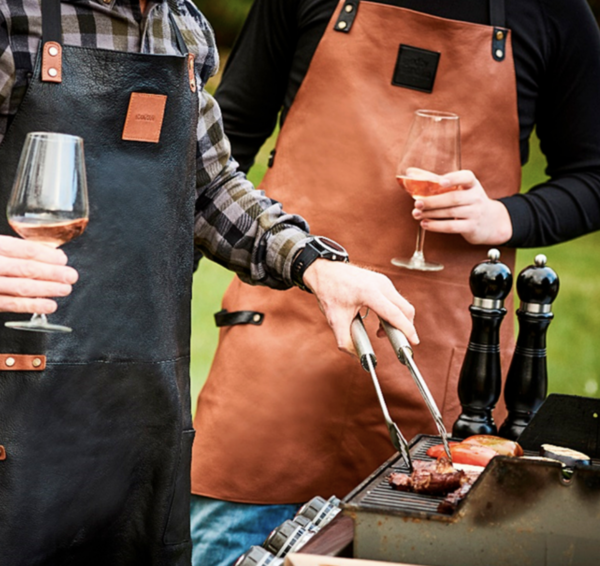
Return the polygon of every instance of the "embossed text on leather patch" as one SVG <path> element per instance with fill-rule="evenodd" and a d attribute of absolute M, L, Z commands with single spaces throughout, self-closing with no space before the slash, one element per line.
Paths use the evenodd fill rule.
<path fill-rule="evenodd" d="M 392 83 L 394 85 L 430 93 L 432 92 L 435 80 L 440 54 L 441 53 L 401 44 L 393 76 Z"/>
<path fill-rule="evenodd" d="M 159 141 L 167 98 L 167 95 L 162 95 L 133 92 L 131 95 L 122 136 L 122 140 L 156 143 Z"/>

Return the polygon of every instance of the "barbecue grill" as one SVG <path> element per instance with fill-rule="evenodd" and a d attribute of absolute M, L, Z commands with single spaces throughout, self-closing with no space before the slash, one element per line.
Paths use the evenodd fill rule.
<path fill-rule="evenodd" d="M 342 504 L 344 513 L 354 519 L 354 556 L 358 558 L 439 566 L 502 566 L 506 565 L 559 566 L 596 566 L 600 560 L 600 400 L 560 395 L 550 395 L 519 440 L 527 455 L 537 456 L 542 443 L 557 444 L 587 453 L 592 459 L 592 466 L 578 466 L 567 472 L 560 463 L 522 458 L 496 457 L 490 462 L 452 515 L 437 512 L 443 497 L 396 491 L 388 485 L 387 477 L 393 472 L 408 472 L 408 468 L 398 453 L 385 463 L 345 498 Z M 429 447 L 442 442 L 439 436 L 418 435 L 409 445 L 412 460 L 432 461 L 425 453 Z"/>

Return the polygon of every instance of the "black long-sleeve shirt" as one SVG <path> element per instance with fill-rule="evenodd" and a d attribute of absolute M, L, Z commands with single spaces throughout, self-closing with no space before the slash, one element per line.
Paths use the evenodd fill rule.
<path fill-rule="evenodd" d="M 508 209 L 513 225 L 513 235 L 507 245 L 517 247 L 545 246 L 570 239 L 600 228 L 600 32 L 585 0 L 506 0 L 506 26 L 511 29 L 516 73 L 521 157 L 522 165 L 528 161 L 530 135 L 535 127 L 548 162 L 547 181 L 530 189 L 527 193 L 501 199 Z M 223 112 L 225 130 L 232 144 L 233 154 L 245 170 L 249 169 L 259 148 L 274 129 L 280 109 L 283 122 L 305 75 L 313 55 L 337 4 L 337 0 L 256 0 L 230 57 L 216 95 Z M 481 0 L 384 0 L 388 3 L 450 19 L 489 24 L 488 1 Z M 491 155 L 490 167 L 495 166 Z"/>

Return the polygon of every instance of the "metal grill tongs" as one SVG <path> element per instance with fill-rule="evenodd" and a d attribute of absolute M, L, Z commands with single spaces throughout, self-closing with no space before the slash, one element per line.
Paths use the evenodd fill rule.
<path fill-rule="evenodd" d="M 392 420 L 387 407 L 375 370 L 377 360 L 360 315 L 357 315 L 353 321 L 351 327 L 351 334 L 355 348 L 359 356 L 361 364 L 364 370 L 368 372 L 371 376 L 390 436 L 393 446 L 401 455 L 408 466 L 410 472 L 413 471 L 412 461 L 410 456 L 408 443 L 398 427 Z"/>
<path fill-rule="evenodd" d="M 413 358 L 413 351 L 404 333 L 380 318 L 380 321 L 395 352 L 400 362 L 407 367 L 413 378 L 432 416 L 441 438 L 448 459 L 452 464 L 452 459 L 448 441 L 448 434 L 444 425 L 441 414 L 430 391 Z"/>

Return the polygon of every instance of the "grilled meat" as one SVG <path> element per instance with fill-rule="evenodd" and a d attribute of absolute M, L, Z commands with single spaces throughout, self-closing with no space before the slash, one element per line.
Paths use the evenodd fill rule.
<path fill-rule="evenodd" d="M 452 467 L 448 460 L 444 458 L 440 458 L 437 462 L 430 462 L 414 461 L 414 471 L 410 475 L 402 473 L 392 473 L 388 478 L 389 485 L 393 488 L 402 491 L 409 491 L 415 493 L 420 493 L 430 495 L 445 495 L 458 489 L 467 479 L 467 474 L 462 471 L 458 471 Z"/>
<path fill-rule="evenodd" d="M 472 482 L 466 482 L 460 487 L 446 496 L 443 501 L 441 501 L 437 509 L 439 513 L 452 514 L 456 509 L 461 500 L 464 498 L 472 486 Z"/>

